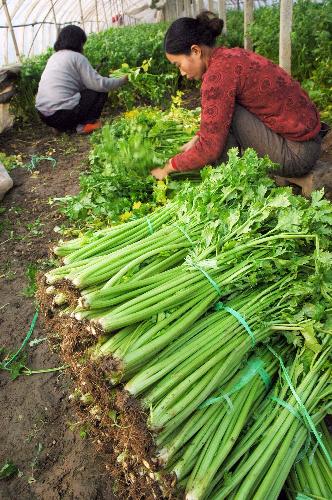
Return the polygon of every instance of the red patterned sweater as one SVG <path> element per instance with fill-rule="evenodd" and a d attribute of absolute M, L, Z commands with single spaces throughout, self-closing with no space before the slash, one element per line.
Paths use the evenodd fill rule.
<path fill-rule="evenodd" d="M 225 48 L 221 47 L 213 50 L 207 70 L 203 76 L 201 90 L 201 104 L 202 110 L 199 134 L 199 139 L 191 149 L 172 158 L 171 163 L 176 170 L 183 171 L 202 167 L 217 160 L 221 155 L 225 145 L 232 119 L 235 103 L 239 104 L 255 115 L 270 129 L 285 138 L 294 141 L 306 141 L 316 137 L 320 130 L 320 121 L 318 111 L 307 95 L 301 88 L 299 83 L 291 78 L 284 70 L 264 57 L 241 48 Z"/>

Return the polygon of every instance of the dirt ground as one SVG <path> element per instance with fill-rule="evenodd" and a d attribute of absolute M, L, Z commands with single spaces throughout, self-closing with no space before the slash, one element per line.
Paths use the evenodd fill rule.
<path fill-rule="evenodd" d="M 63 500 L 78 499 L 87 500 L 115 498 L 113 481 L 104 466 L 106 460 L 102 453 L 97 453 L 93 442 L 86 433 L 70 399 L 73 386 L 68 373 L 64 370 L 28 376 L 23 375 L 14 380 L 4 371 L 0 372 L 0 398 L 1 418 L 0 441 L 0 469 L 6 461 L 10 460 L 18 467 L 19 473 L 9 479 L 0 481 L 0 500 Z M 48 161 L 42 161 L 32 173 L 20 167 L 12 172 L 14 187 L 3 201 L 4 212 L 0 214 L 0 298 L 0 348 L 16 352 L 28 331 L 36 309 L 34 298 L 27 296 L 29 283 L 27 272 L 33 268 L 44 269 L 51 265 L 49 247 L 60 238 L 53 228 L 64 223 L 55 206 L 49 203 L 50 198 L 77 193 L 79 175 L 87 166 L 87 155 L 90 147 L 89 138 L 75 135 L 55 137 L 44 125 L 11 130 L 0 136 L 0 150 L 8 154 L 23 154 L 23 161 L 28 162 L 32 155 L 44 155 L 54 148 L 53 157 L 58 161 L 55 167 Z M 35 346 L 27 348 L 28 357 L 27 366 L 33 370 L 61 367 L 62 361 L 55 348 L 48 342 L 40 320 L 38 320 L 31 339 L 44 339 Z M 323 159 L 331 162 L 332 135 L 324 144 Z"/>
<path fill-rule="evenodd" d="M 4 371 L 0 371 L 0 398 L 1 418 L 0 441 L 0 468 L 10 459 L 19 469 L 18 475 L 0 482 L 0 500 L 67 499 L 112 499 L 112 481 L 104 466 L 103 456 L 97 453 L 94 446 L 81 425 L 70 400 L 73 387 L 65 369 L 57 372 L 20 376 L 15 381 Z M 49 161 L 42 161 L 35 171 L 30 173 L 20 167 L 12 172 L 14 187 L 4 200 L 2 206 L 6 209 L 0 216 L 0 223 L 3 229 L 0 234 L 0 347 L 13 352 L 18 349 L 28 331 L 36 309 L 33 297 L 27 297 L 29 283 L 27 272 L 29 267 L 45 268 L 50 265 L 48 250 L 52 242 L 60 239 L 53 229 L 63 223 L 55 207 L 49 204 L 49 197 L 58 197 L 77 192 L 79 174 L 85 168 L 90 138 L 75 135 L 54 137 L 46 127 L 39 125 L 34 128 L 15 129 L 0 135 L 0 150 L 8 154 L 23 153 L 23 160 L 28 162 L 32 155 L 44 155 L 52 149 L 57 163 L 54 168 Z M 32 369 L 54 368 L 62 365 L 61 359 L 45 339 L 33 347 L 28 347 L 28 366 Z M 41 321 L 37 321 L 31 340 L 45 338 Z"/>

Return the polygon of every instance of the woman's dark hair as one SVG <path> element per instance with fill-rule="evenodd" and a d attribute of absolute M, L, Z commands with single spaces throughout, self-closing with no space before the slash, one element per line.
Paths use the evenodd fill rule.
<path fill-rule="evenodd" d="M 82 52 L 83 46 L 87 39 L 85 32 L 79 27 L 75 25 L 68 25 L 63 28 L 60 32 L 54 45 L 54 51 L 66 50 L 70 50 L 81 53 Z"/>
<path fill-rule="evenodd" d="M 221 34 L 224 24 L 222 19 L 218 18 L 218 16 L 208 11 L 202 11 L 195 19 L 187 17 L 180 18 L 174 21 L 169 28 L 166 33 L 164 41 L 164 46 L 165 52 L 174 55 L 181 54 L 190 55 L 192 45 L 205 45 L 211 47 L 215 45 L 217 37 Z"/>

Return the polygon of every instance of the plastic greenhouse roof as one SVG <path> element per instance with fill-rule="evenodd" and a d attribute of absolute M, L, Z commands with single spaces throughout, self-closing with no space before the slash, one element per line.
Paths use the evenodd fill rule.
<path fill-rule="evenodd" d="M 157 10 L 149 8 L 149 0 L 12 0 L 0 1 L 0 41 L 2 49 L 0 56 L 0 66 L 16 62 L 18 60 L 17 53 L 21 56 L 31 56 L 42 52 L 55 42 L 57 31 L 57 26 L 62 27 L 67 24 L 76 24 L 82 26 L 87 33 L 102 31 L 112 26 L 134 24 L 138 22 L 155 22 L 157 18 Z M 15 47 L 10 29 L 10 23 L 6 14 L 7 9 L 17 43 L 17 50 Z"/>

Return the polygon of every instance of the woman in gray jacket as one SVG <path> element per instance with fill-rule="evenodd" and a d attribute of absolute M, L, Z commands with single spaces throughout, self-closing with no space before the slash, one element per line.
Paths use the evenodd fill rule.
<path fill-rule="evenodd" d="M 75 130 L 79 133 L 89 133 L 101 126 L 99 119 L 109 91 L 118 88 L 127 82 L 127 77 L 115 78 L 103 77 L 97 73 L 83 54 L 83 47 L 87 39 L 85 32 L 80 27 L 73 25 L 68 25 L 61 30 L 54 46 L 55 52 L 48 61 L 40 81 L 36 101 L 36 108 L 43 122 L 59 131 Z"/>

